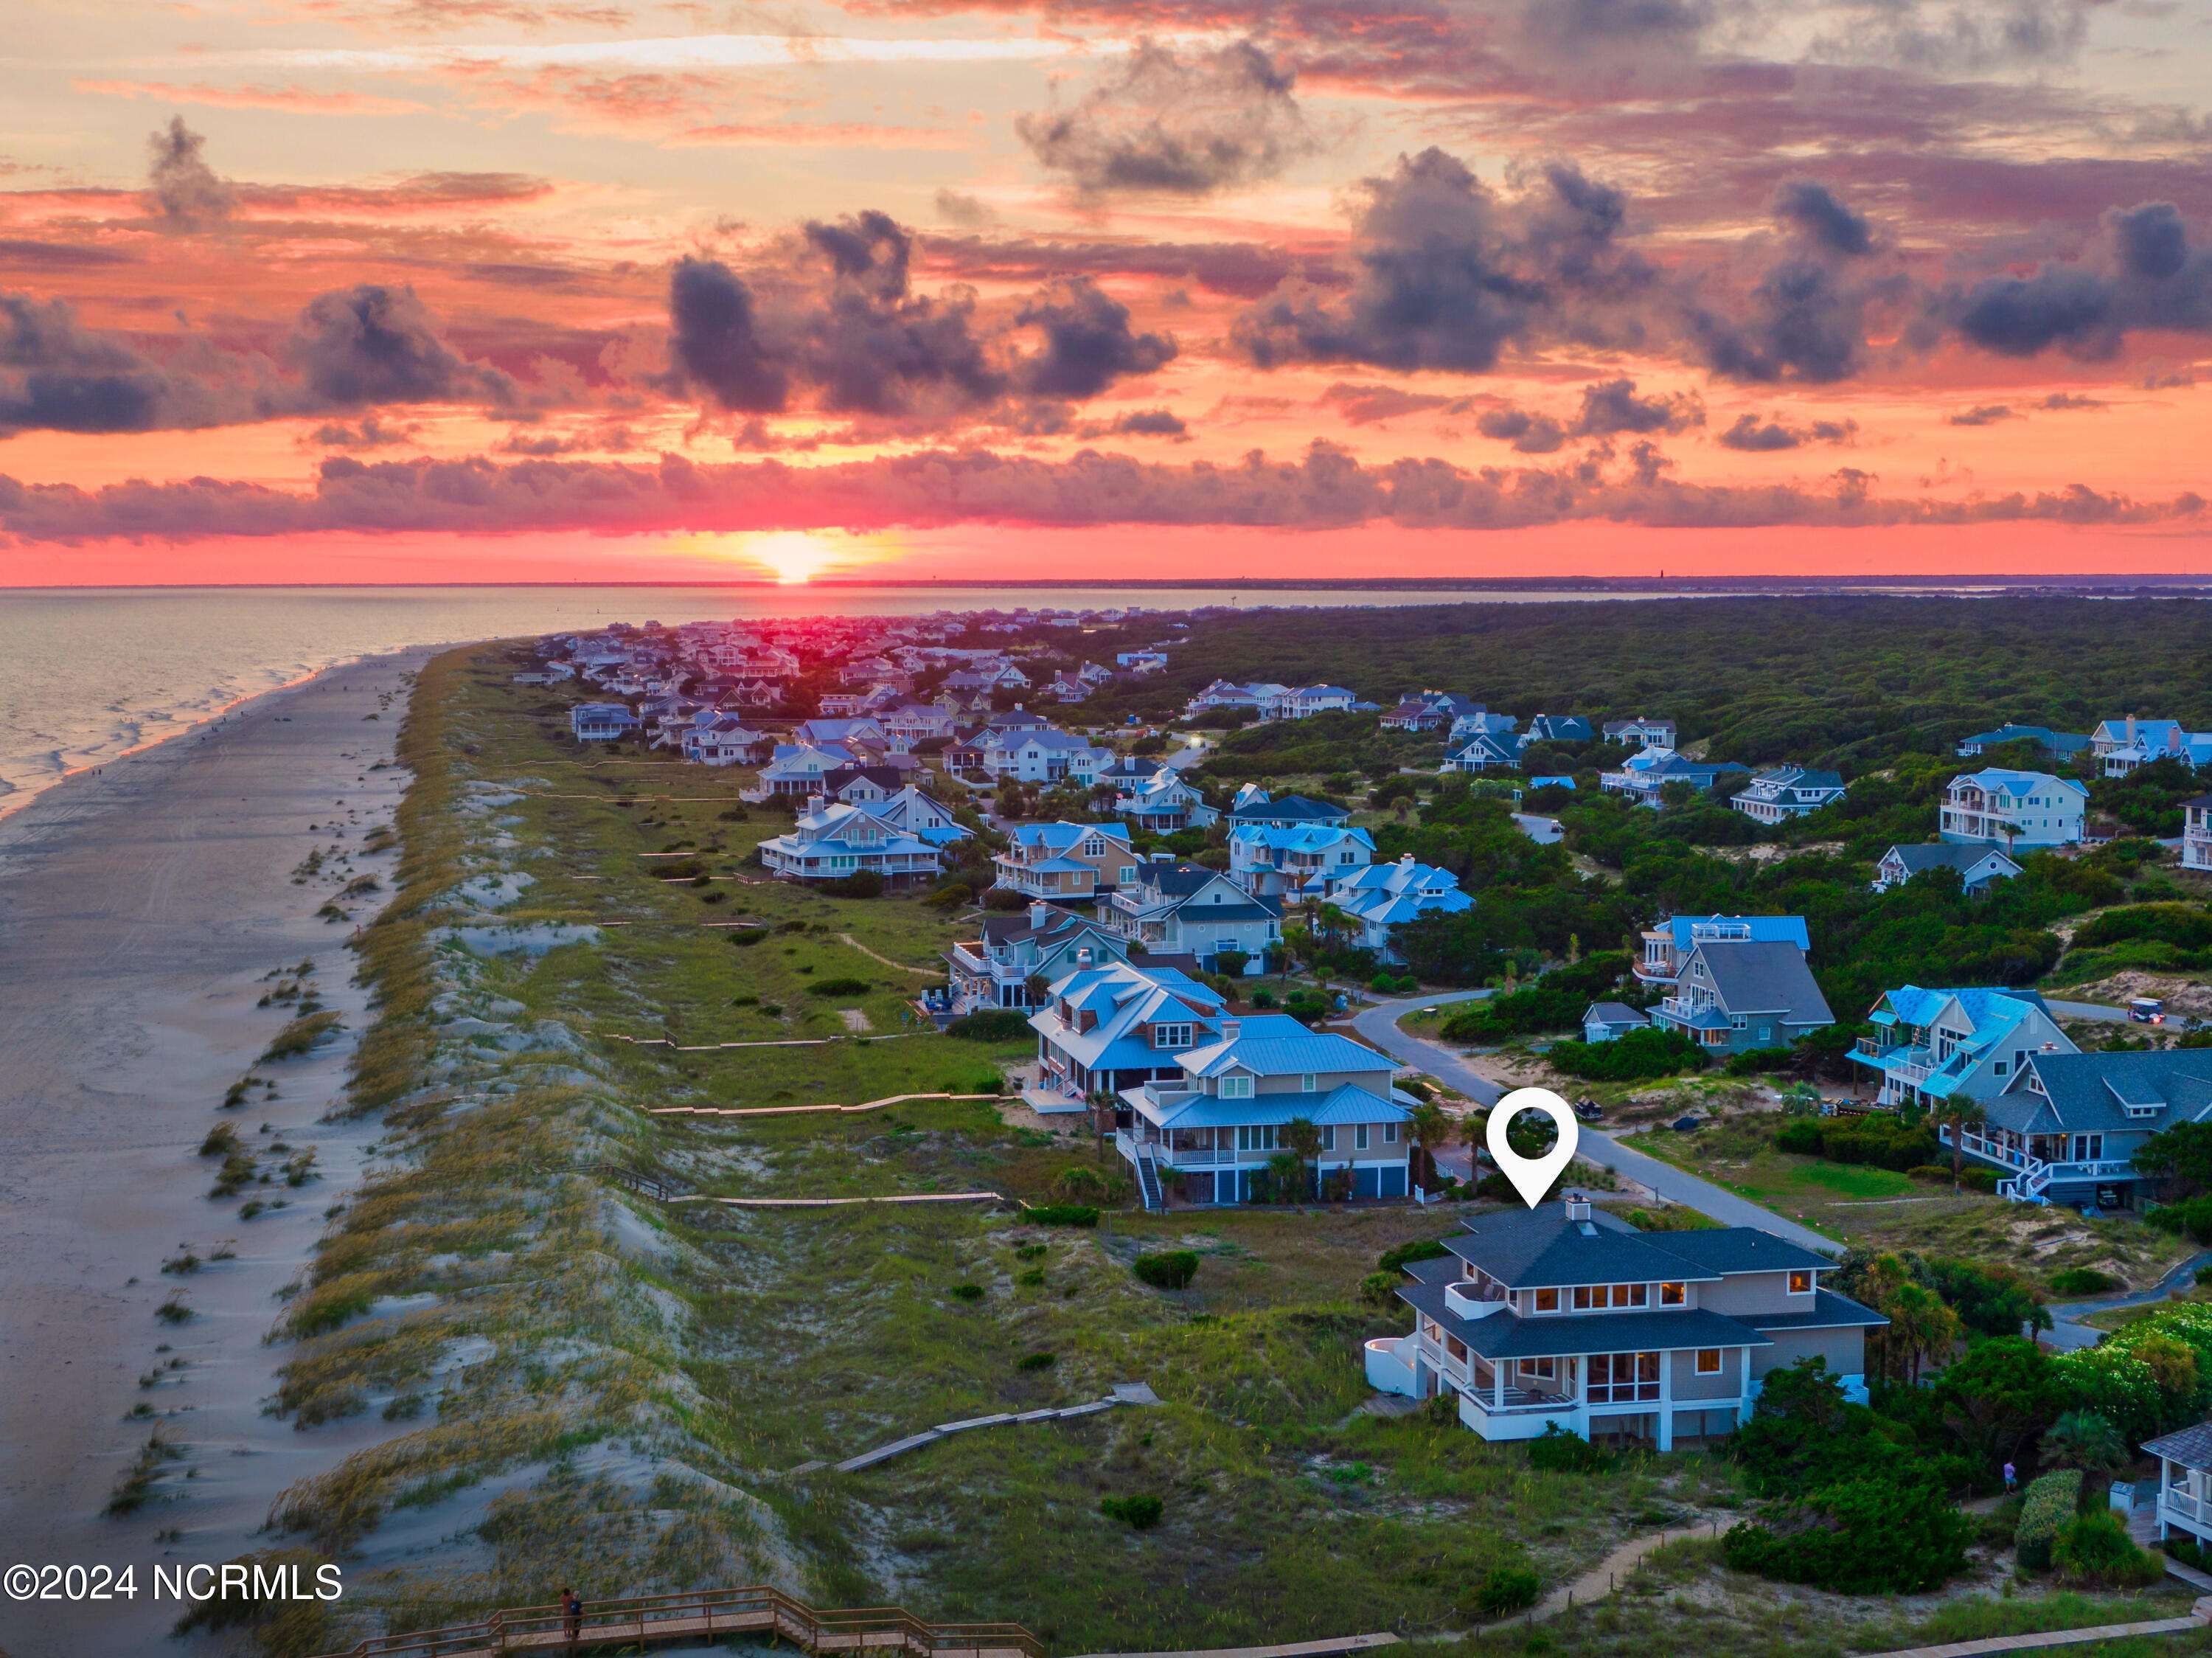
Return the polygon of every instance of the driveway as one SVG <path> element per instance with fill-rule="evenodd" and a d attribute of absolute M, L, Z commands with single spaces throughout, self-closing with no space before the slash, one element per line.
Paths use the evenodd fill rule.
<path fill-rule="evenodd" d="M 2191 1284 L 2198 1268 L 2212 1263 L 2212 1252 L 2200 1253 L 2176 1266 L 2157 1283 L 2146 1289 L 2047 1307 L 2055 1324 L 2045 1338 L 2045 1344 L 2062 1351 L 2097 1345 L 2104 1332 L 2075 1320 L 2094 1313 L 2164 1301 L 2171 1293 Z"/>
<path fill-rule="evenodd" d="M 1579 1125 L 1578 1153 L 1589 1161 L 1634 1179 L 1668 1200 L 1688 1205 L 1723 1224 L 1754 1227 L 1827 1254 L 1839 1253 L 1842 1244 L 1698 1176 L 1625 1146 L 1602 1131 L 1586 1124 Z M 1483 1106 L 1494 1105 L 1506 1090 L 1502 1085 L 1480 1074 L 1450 1048 L 1400 1029 L 1396 1021 L 1408 1011 L 1480 998 L 1490 992 L 1480 991 L 1395 999 L 1370 1004 L 1356 1014 L 1352 1024 L 1360 1037 L 1407 1065 L 1432 1076 Z"/>

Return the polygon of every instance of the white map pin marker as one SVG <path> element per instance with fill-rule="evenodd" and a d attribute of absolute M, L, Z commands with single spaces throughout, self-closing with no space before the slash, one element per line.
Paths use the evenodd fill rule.
<path fill-rule="evenodd" d="M 1539 1088 L 1522 1088 L 1504 1095 L 1491 1110 L 1486 1125 L 1486 1143 L 1490 1155 L 1528 1205 L 1534 1208 L 1541 1202 L 1556 1178 L 1575 1155 L 1578 1140 L 1578 1124 L 1567 1102 L 1554 1092 Z M 1515 1150 L 1508 1142 L 1507 1131 L 1511 1119 L 1523 1110 L 1534 1110 L 1550 1116 L 1558 1128 L 1553 1148 L 1540 1156 L 1528 1157 Z"/>

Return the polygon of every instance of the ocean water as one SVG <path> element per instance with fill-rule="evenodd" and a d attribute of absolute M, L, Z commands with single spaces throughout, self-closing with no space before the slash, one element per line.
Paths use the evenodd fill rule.
<path fill-rule="evenodd" d="M 1218 604 L 1346 606 L 1534 601 L 1659 595 L 1612 592 L 1268 589 L 826 587 L 645 588 L 571 587 L 0 590 L 0 816 L 17 808 L 65 776 L 184 732 L 235 704 L 349 660 L 404 648 L 595 627 L 616 621 L 724 619 L 832 613 L 899 614 L 1020 605 L 1079 607 L 1139 605 L 1166 610 Z"/>

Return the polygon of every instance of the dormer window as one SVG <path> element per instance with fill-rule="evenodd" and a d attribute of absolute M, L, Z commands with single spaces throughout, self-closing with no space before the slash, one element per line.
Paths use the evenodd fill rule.
<path fill-rule="evenodd" d="M 1254 1093 L 1254 1079 L 1250 1075 L 1226 1075 L 1218 1079 L 1217 1092 L 1218 1097 L 1224 1099 L 1250 1099 Z"/>
<path fill-rule="evenodd" d="M 1189 1023 L 1163 1023 L 1153 1026 L 1153 1047 L 1158 1050 L 1175 1050 L 1187 1048 L 1192 1045 L 1193 1027 Z"/>
<path fill-rule="evenodd" d="M 1814 1288 L 1814 1275 L 1811 1271 L 1800 1269 L 1789 1271 L 1787 1275 L 1787 1292 L 1792 1295 L 1812 1295 Z"/>

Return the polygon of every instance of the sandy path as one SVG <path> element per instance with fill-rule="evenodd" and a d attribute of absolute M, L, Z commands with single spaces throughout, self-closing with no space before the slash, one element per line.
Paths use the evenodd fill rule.
<path fill-rule="evenodd" d="M 368 826 L 391 819 L 405 774 L 368 768 L 390 757 L 404 704 L 379 704 L 419 658 L 392 657 L 343 668 L 245 706 L 218 724 L 62 784 L 0 824 L 0 1561 L 136 1566 L 139 1595 L 98 1607 L 34 1603 L 0 1608 L 13 1658 L 150 1649 L 181 1609 L 150 1596 L 152 1565 L 222 1559 L 249 1548 L 277 1490 L 388 1430 L 374 1417 L 304 1434 L 260 1413 L 284 1350 L 261 1344 L 278 1309 L 276 1291 L 298 1274 L 331 1205 L 357 1177 L 377 1127 L 318 1121 L 342 1090 L 346 1054 L 368 1017 L 343 927 L 313 914 L 353 873 L 376 872 L 388 892 L 394 855 L 358 852 Z M 215 1109 L 290 1013 L 256 1005 L 269 972 L 310 957 L 320 995 L 349 1030 L 313 1056 L 260 1068 L 279 1091 L 224 1114 Z M 214 1166 L 193 1154 L 216 1121 L 230 1119 L 246 1142 L 315 1148 L 323 1178 L 294 1190 L 279 1181 L 221 1203 L 208 1198 Z M 122 1520 L 102 1517 L 106 1499 L 155 1423 L 126 1417 L 143 1401 L 185 1454 L 152 1503 Z M 163 1277 L 160 1265 L 185 1243 L 204 1257 L 227 1242 L 238 1256 L 185 1277 Z M 295 885 L 292 873 L 313 847 L 349 849 L 355 862 Z M 157 1321 L 154 1310 L 177 1289 L 197 1315 L 181 1326 Z M 141 1375 L 178 1356 L 186 1363 L 157 1387 L 141 1388 Z M 237 1211 L 252 1197 L 286 1204 L 247 1222 Z"/>

